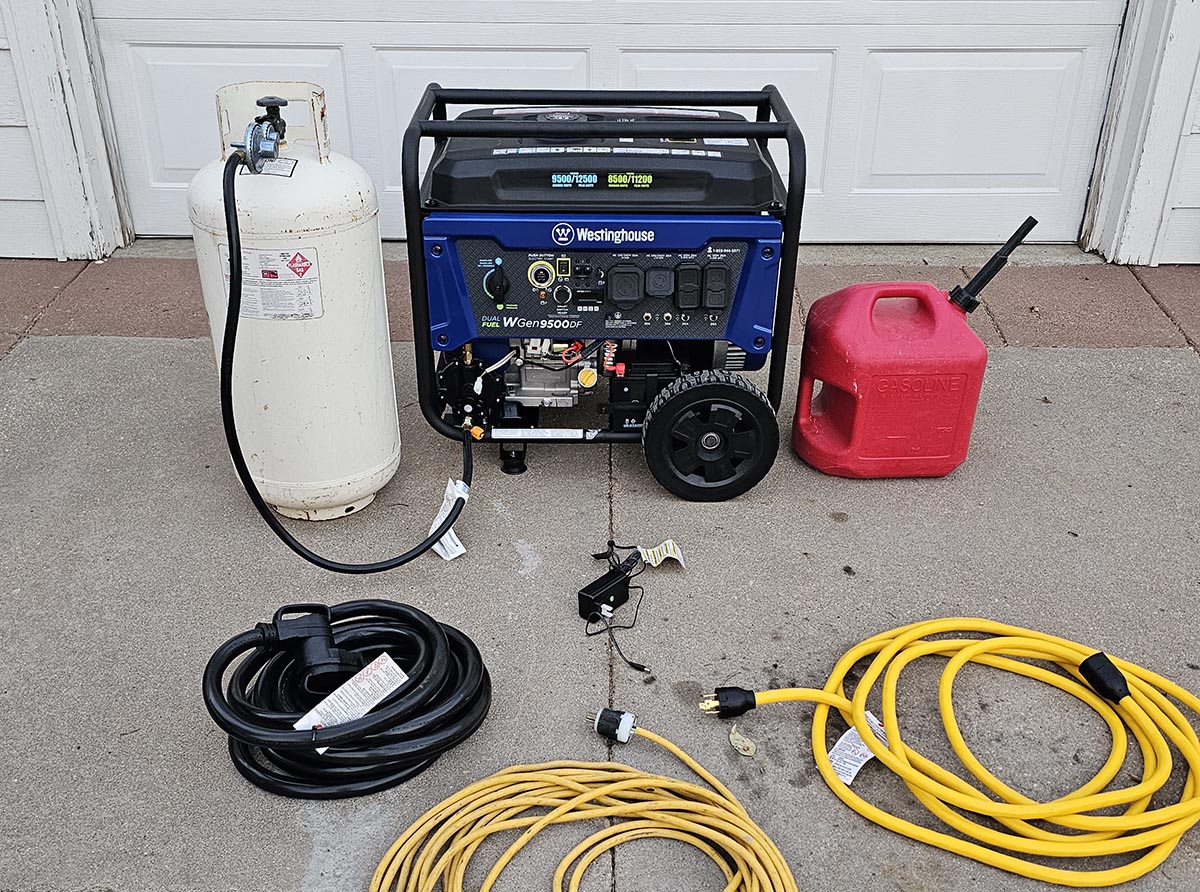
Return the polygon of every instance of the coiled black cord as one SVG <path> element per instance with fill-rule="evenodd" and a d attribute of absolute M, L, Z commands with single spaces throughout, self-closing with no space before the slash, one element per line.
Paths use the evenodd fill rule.
<path fill-rule="evenodd" d="M 326 570 L 349 574 L 367 574 L 393 569 L 409 562 L 427 551 L 449 531 L 465 506 L 466 498 L 458 496 L 441 524 L 416 546 L 393 558 L 364 563 L 348 563 L 328 559 L 311 550 L 293 536 L 263 499 L 248 468 L 240 445 L 234 416 L 232 388 L 235 350 L 242 296 L 242 269 L 239 226 L 236 207 L 235 185 L 239 167 L 246 161 L 240 151 L 232 151 L 223 169 L 223 199 L 230 261 L 229 298 L 220 362 L 220 398 L 223 426 L 234 467 L 251 501 L 271 530 L 291 549 L 302 558 Z M 463 482 L 470 486 L 473 468 L 470 433 L 463 431 Z"/>
<path fill-rule="evenodd" d="M 295 798 L 332 799 L 366 795 L 398 785 L 428 768 L 440 755 L 468 738 L 483 723 L 491 703 L 491 682 L 477 647 L 465 634 L 410 606 L 383 600 L 356 600 L 327 608 L 321 605 L 296 605 L 280 608 L 272 623 L 262 623 L 222 644 L 210 659 L 203 677 L 203 698 L 212 718 L 229 736 L 229 752 L 238 771 L 252 783 L 270 792 Z M 293 730 L 293 724 L 343 681 L 386 651 L 410 678 L 366 716 L 346 723 L 307 730 Z M 239 656 L 225 687 L 224 677 Z M 321 755 L 317 747 L 330 747 Z"/>

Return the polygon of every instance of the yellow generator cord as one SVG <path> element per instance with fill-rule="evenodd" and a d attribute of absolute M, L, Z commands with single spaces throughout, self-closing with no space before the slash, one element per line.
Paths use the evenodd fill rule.
<path fill-rule="evenodd" d="M 731 717 L 757 705 L 796 701 L 816 702 L 811 741 L 817 765 L 831 791 L 861 816 L 904 836 L 1034 880 L 1074 887 L 1108 887 L 1140 877 L 1161 864 L 1200 817 L 1197 777 L 1200 772 L 1200 742 L 1190 722 L 1171 699 L 1200 715 L 1200 698 L 1147 669 L 1116 658 L 1098 657 L 1125 677 L 1111 703 L 1093 690 L 1080 667 L 1098 651 L 1066 639 L 986 620 L 953 618 L 916 623 L 879 634 L 854 647 L 839 660 L 822 690 L 795 688 L 757 692 L 725 687 L 700 705 L 706 711 Z M 1044 682 L 1081 700 L 1099 714 L 1111 734 L 1111 754 L 1095 776 L 1075 791 L 1049 802 L 1036 802 L 1001 781 L 973 755 L 958 727 L 952 701 L 955 676 L 968 663 L 980 664 Z M 899 777 L 922 805 L 956 835 L 920 826 L 862 799 L 834 772 L 825 743 L 830 709 L 836 709 L 886 768 Z M 900 732 L 895 699 L 901 671 L 916 659 L 934 655 L 948 659 L 939 684 L 940 717 L 961 767 L 988 793 L 906 745 Z M 1109 869 L 1068 869 L 1040 864 L 1034 858 L 1076 859 L 1130 854 L 1141 852 L 1134 860 Z M 1186 762 L 1188 774 L 1176 801 L 1151 808 L 1151 801 L 1173 774 L 1171 744 Z M 1123 767 L 1128 748 L 1130 731 L 1143 759 L 1141 781 L 1126 788 L 1107 789 Z M 888 744 L 878 742 L 865 717 L 868 698 L 881 679 L 882 718 Z M 850 669 L 868 657 L 870 661 L 850 697 L 844 688 Z M 1026 660 L 1056 664 L 1062 673 Z M 754 700 L 732 705 L 741 694 Z M 1116 808 L 1120 813 L 1098 814 L 1099 810 Z"/>
<path fill-rule="evenodd" d="M 564 761 L 509 767 L 462 789 L 425 813 L 390 848 L 375 871 L 370 892 L 463 892 L 469 860 L 491 835 L 519 831 L 519 835 L 489 870 L 478 892 L 489 892 L 510 861 L 546 826 L 598 819 L 606 825 L 579 843 L 560 862 L 553 878 L 553 890 L 562 892 L 566 876 L 570 871 L 569 891 L 578 892 L 585 871 L 598 857 L 625 841 L 648 838 L 670 839 L 691 845 L 710 857 L 724 876 L 724 892 L 797 892 L 797 885 L 778 849 L 726 787 L 675 744 L 649 731 L 635 728 L 632 733 L 667 749 L 707 784 L 709 788 L 610 762 L 598 763 Z"/>

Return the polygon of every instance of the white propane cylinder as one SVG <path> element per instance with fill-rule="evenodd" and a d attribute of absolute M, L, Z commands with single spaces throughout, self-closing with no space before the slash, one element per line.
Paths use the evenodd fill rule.
<path fill-rule="evenodd" d="M 219 365 L 228 301 L 228 254 L 222 195 L 222 169 L 230 141 L 240 141 L 244 127 L 263 112 L 255 100 L 271 93 L 289 101 L 280 114 L 287 125 L 278 160 L 268 161 L 261 175 L 241 169 L 235 183 L 242 250 L 243 294 L 235 360 L 233 403 L 239 436 L 248 466 L 264 499 L 285 516 L 316 521 L 345 515 L 365 507 L 395 473 L 401 456 L 375 189 L 367 172 L 351 159 L 330 151 L 323 89 L 310 83 L 248 82 L 223 87 L 216 95 L 222 158 L 202 168 L 190 182 L 188 204 L 206 309 Z"/>

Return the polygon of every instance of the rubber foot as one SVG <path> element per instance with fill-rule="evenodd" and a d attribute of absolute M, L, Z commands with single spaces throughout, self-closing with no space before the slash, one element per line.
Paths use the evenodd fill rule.
<path fill-rule="evenodd" d="M 525 461 L 525 450 L 521 449 L 517 450 L 501 449 L 501 469 L 504 474 L 515 475 L 523 474 L 527 469 L 527 465 Z"/>

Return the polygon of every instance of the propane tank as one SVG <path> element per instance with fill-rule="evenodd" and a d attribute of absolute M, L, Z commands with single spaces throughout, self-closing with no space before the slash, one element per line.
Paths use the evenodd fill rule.
<path fill-rule="evenodd" d="M 401 454 L 385 296 L 376 193 L 368 173 L 351 159 L 330 151 L 324 91 L 310 83 L 246 82 L 220 88 L 216 104 L 222 157 L 199 170 L 188 188 L 188 204 L 204 299 L 216 353 L 220 355 L 228 303 L 229 262 L 222 192 L 222 170 L 229 145 L 246 130 L 245 150 L 251 170 L 240 168 L 235 184 L 242 250 L 243 296 L 237 343 L 237 370 L 233 382 L 233 408 L 246 461 L 264 500 L 285 516 L 320 521 L 356 512 L 367 505 L 396 472 Z"/>

